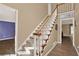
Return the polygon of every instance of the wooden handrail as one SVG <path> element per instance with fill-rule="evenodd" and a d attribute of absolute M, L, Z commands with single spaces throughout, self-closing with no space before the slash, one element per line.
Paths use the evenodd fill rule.
<path fill-rule="evenodd" d="M 48 21 L 49 19 L 55 11 L 57 9 L 57 5 L 56 7 L 52 13 L 52 14 L 47 16 L 44 20 L 39 28 L 38 29 L 40 30 L 36 30 L 34 34 L 33 32 L 33 35 L 39 36 L 43 33 L 40 32 L 41 30 Z M 43 50 L 46 45 L 45 43 L 43 46 L 42 44 L 42 50 Z M 38 55 L 42 55 L 41 54 L 39 51 Z M 47 43 L 48 38 L 45 42 Z M 43 44 L 43 39 L 42 42 Z M 35 39 L 35 41 L 36 41 L 36 40 Z M 39 47 L 40 47 L 40 46 L 39 45 Z M 42 52 L 43 52 L 44 51 L 42 51 Z"/>
<path fill-rule="evenodd" d="M 40 36 L 42 34 L 40 32 L 43 27 L 47 22 L 49 19 L 47 18 L 51 17 L 54 12 L 58 7 L 57 5 L 56 7 L 51 14 L 52 15 L 48 15 L 45 19 L 42 24 L 39 28 L 39 30 L 38 30 L 34 33 L 32 34 Z"/>
<path fill-rule="evenodd" d="M 58 4 L 58 5 L 56 5 L 56 8 L 52 11 L 51 15 L 49 15 L 44 20 L 38 30 L 37 29 L 35 33 L 33 33 L 34 35 L 40 36 L 42 33 L 40 32 L 41 30 L 48 21 L 50 17 L 53 15 L 53 13 L 56 11 L 57 8 L 57 15 L 56 15 L 57 18 L 57 15 L 58 15 L 58 7 L 63 4 Z M 42 45 L 42 50 L 41 53 L 40 52 L 38 53 L 39 56 L 40 54 L 43 53 L 44 50 L 44 48 L 47 44 L 44 44 Z M 48 39 L 46 41 L 46 43 L 47 43 L 47 41 Z M 64 3 L 63 3 L 64 4 Z M 43 41 L 43 40 L 42 40 Z M 42 42 L 43 43 L 43 42 Z M 40 47 L 40 46 L 39 46 Z"/>
<path fill-rule="evenodd" d="M 45 24 L 47 20 L 50 20 L 48 19 L 49 17 L 48 15 L 43 22 L 43 23 L 39 29 L 40 31 L 41 29 Z"/>
<path fill-rule="evenodd" d="M 65 4 L 64 3 L 58 4 L 57 4 L 55 9 L 52 11 L 51 15 L 48 15 L 43 22 L 39 28 L 40 29 L 35 31 L 37 32 L 33 33 L 35 35 L 39 35 L 40 37 L 41 33 L 40 32 L 43 27 L 47 22 L 49 19 L 48 18 L 52 16 L 52 14 L 56 11 L 54 10 L 58 9 L 58 6 Z"/>
<path fill-rule="evenodd" d="M 52 11 L 50 17 L 51 17 L 54 12 L 58 7 L 58 5 L 56 5 L 55 9 Z"/>
<path fill-rule="evenodd" d="M 52 11 L 50 16 L 52 16 L 52 15 L 56 9 L 58 9 L 59 6 L 65 4 L 63 3 L 59 3 L 61 4 L 57 4 L 54 10 Z"/>
<path fill-rule="evenodd" d="M 34 34 L 38 35 L 36 34 L 37 33 L 38 33 L 39 36 L 40 35 L 39 31 L 40 32 L 42 27 L 46 24 L 49 19 L 48 18 L 52 16 L 52 15 L 58 7 L 60 5 L 65 4 L 63 3 L 60 4 L 57 4 L 55 9 L 52 11 L 51 15 L 48 15 L 43 22 L 43 23 L 40 27 L 38 31 L 35 31 L 37 32 L 36 33 L 35 33 L 33 34 L 36 35 Z"/>
<path fill-rule="evenodd" d="M 59 6 L 64 4 L 66 3 L 61 3 L 59 4 L 56 5 Z"/>
<path fill-rule="evenodd" d="M 66 4 L 64 3 L 59 3 L 61 4 L 57 4 L 57 8 L 58 7 Z M 69 10 L 69 11 L 73 11 L 74 10 Z M 74 7 L 72 8 L 74 9 Z M 67 10 L 66 12 L 68 12 Z M 73 3 L 72 2 L 72 4 L 73 4 Z M 63 13 L 64 13 L 64 12 L 63 11 Z"/>
<path fill-rule="evenodd" d="M 40 37 L 41 33 L 40 32 L 43 27 L 47 22 L 49 19 L 48 20 L 49 16 L 47 16 L 39 28 L 40 29 L 35 31 L 37 32 L 33 33 L 35 35 L 39 35 Z"/>

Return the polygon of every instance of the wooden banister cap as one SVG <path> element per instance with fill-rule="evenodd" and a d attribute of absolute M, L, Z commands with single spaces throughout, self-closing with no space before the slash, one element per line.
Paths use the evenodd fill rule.
<path fill-rule="evenodd" d="M 41 34 L 41 32 L 36 32 L 32 34 L 35 35 L 40 36 Z"/>

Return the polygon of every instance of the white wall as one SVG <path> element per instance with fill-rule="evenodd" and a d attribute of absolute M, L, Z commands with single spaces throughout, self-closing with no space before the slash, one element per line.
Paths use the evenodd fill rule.
<path fill-rule="evenodd" d="M 3 4 L 0 4 L 0 21 L 6 21 L 11 22 L 15 22 L 15 17 L 16 19 L 15 15 L 16 17 L 15 10 L 16 9 L 13 9 Z"/>

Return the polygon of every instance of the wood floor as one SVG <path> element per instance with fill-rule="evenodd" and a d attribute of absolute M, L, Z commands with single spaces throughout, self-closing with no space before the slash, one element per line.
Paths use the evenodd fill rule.
<path fill-rule="evenodd" d="M 73 47 L 71 39 L 68 37 L 63 37 L 63 43 L 61 44 L 57 44 L 57 46 L 47 55 L 50 56 L 77 56 L 77 53 L 74 47 Z"/>
<path fill-rule="evenodd" d="M 13 39 L 8 40 L 0 41 L 0 55 L 13 54 L 15 53 L 15 40 Z"/>

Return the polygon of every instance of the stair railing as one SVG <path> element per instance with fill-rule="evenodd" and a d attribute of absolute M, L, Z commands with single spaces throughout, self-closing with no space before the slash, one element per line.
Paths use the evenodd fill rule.
<path fill-rule="evenodd" d="M 43 39 L 39 37 L 42 35 L 41 29 L 42 31 L 42 28 L 46 25 L 48 21 L 53 19 L 54 21 L 53 22 L 55 23 L 57 15 L 57 11 L 58 7 L 57 9 L 58 5 L 54 10 L 50 16 L 47 16 L 43 23 L 41 24 L 35 32 L 35 33 L 32 34 L 35 36 L 34 42 L 34 46 L 35 50 L 34 48 L 34 53 L 35 57 L 37 54 L 39 56 L 43 54 L 40 52 L 44 52 L 39 50 L 43 49 L 41 50 L 45 49 L 43 48 L 45 47 L 41 48 L 40 49 L 40 43 L 42 39 L 42 46 L 43 44 Z M 36 41 L 39 40 L 39 42 Z M 38 48 L 38 52 L 37 49 L 37 47 Z M 38 47 L 37 46 L 38 45 L 39 45 Z M 45 45 L 44 44 L 44 46 L 45 46 Z M 37 43 L 38 43 L 38 44 L 37 44 Z"/>
<path fill-rule="evenodd" d="M 49 27 L 47 23 L 49 22 L 52 23 L 52 25 L 54 25 L 56 19 L 55 19 L 57 17 L 57 7 L 55 8 L 54 11 L 51 13 L 52 14 L 47 16 L 41 24 L 37 27 L 37 29 L 35 29 L 35 32 L 33 33 L 33 37 L 30 38 L 29 36 L 29 40 L 25 41 L 25 43 L 21 47 L 23 47 L 18 50 L 18 53 L 17 53 L 18 55 L 35 55 L 35 56 L 39 56 L 42 55 L 43 52 L 44 52 L 44 48 L 47 45 L 43 43 L 47 43 L 47 41 L 49 38 L 50 35 L 47 36 L 48 39 L 47 40 L 45 40 L 42 38 L 43 36 L 45 36 L 50 33 L 49 32 L 51 32 L 51 30 L 52 28 L 51 25 L 49 24 Z M 31 46 L 29 46 L 30 42 L 32 41 Z M 48 28 L 50 31 L 48 31 Z M 51 22 L 50 20 L 52 20 Z M 38 48 L 38 51 L 37 51 Z M 43 29 L 44 28 L 44 30 Z M 42 33 L 42 32 L 44 32 Z M 46 33 L 46 32 L 48 32 Z M 35 44 L 33 45 L 33 44 Z M 52 23 L 53 22 L 53 23 Z M 45 28 L 44 28 L 45 27 Z M 44 30 L 45 30 L 45 31 Z M 42 37 L 41 37 L 42 36 Z M 40 46 L 41 46 L 41 47 Z M 32 52 L 31 52 L 32 51 Z"/>

